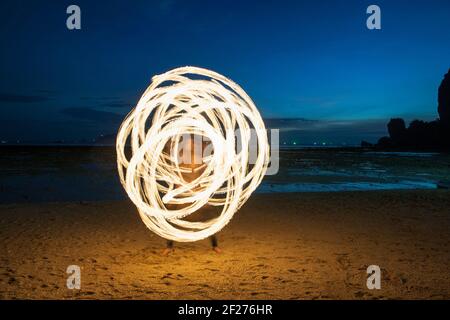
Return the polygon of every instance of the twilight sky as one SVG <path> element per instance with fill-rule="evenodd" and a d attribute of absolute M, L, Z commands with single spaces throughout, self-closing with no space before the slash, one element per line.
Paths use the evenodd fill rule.
<path fill-rule="evenodd" d="M 326 0 L 310 1 L 189 1 L 176 0 L 142 1 L 21 1 L 3 0 L 0 5 L 0 71 L 0 140 L 38 142 L 91 140 L 101 135 L 115 134 L 122 119 L 135 104 L 149 83 L 151 76 L 179 66 L 192 65 L 208 68 L 223 74 L 241 85 L 253 99 L 270 127 L 282 128 L 281 140 L 300 144 L 317 142 L 358 144 L 362 139 L 375 141 L 386 132 L 385 126 L 389 117 L 402 117 L 409 121 L 416 118 L 430 120 L 437 117 L 437 87 L 450 66 L 450 0 L 419 1 L 411 0 L 380 1 Z M 71 4 L 80 5 L 83 29 L 71 31 L 66 28 L 66 7 Z M 374 3 L 381 7 L 382 30 L 366 29 L 366 7 Z"/>

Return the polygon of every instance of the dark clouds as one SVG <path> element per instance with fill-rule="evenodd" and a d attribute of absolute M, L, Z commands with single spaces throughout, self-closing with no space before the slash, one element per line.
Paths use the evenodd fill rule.
<path fill-rule="evenodd" d="M 112 112 L 96 110 L 92 108 L 84 107 L 69 107 L 71 108 L 66 108 L 62 110 L 62 114 L 67 115 L 74 118 L 82 120 L 98 122 L 116 124 L 121 122 L 124 117 L 122 115 Z"/>
<path fill-rule="evenodd" d="M 387 133 L 386 127 L 387 119 L 355 120 L 328 120 L 286 119 L 264 119 L 270 129 L 280 129 L 280 143 L 285 143 L 290 144 L 294 142 L 297 144 L 309 144 L 326 142 L 327 143 L 339 144 L 345 141 L 347 144 L 358 145 L 363 139 L 374 143 L 379 138 Z"/>
<path fill-rule="evenodd" d="M 316 120 L 311 120 L 303 118 L 265 118 L 264 121 L 267 128 L 277 128 L 281 129 L 282 128 L 285 130 L 289 128 L 294 128 L 294 129 L 302 126 L 306 124 L 310 124 L 318 121 Z"/>
<path fill-rule="evenodd" d="M 0 103 L 36 103 L 48 101 L 50 97 L 46 95 L 28 95 L 24 94 L 4 93 L 0 93 Z"/>
<path fill-rule="evenodd" d="M 131 108 L 133 105 L 131 103 L 120 101 L 113 101 L 111 102 L 105 103 L 102 105 L 103 107 L 114 108 Z"/>
<path fill-rule="evenodd" d="M 113 108 L 128 108 L 130 109 L 136 105 L 136 102 L 130 102 L 133 101 L 137 101 L 138 97 L 129 98 L 112 96 L 110 97 L 106 96 L 103 96 L 99 97 L 81 97 L 80 100 L 83 101 L 88 101 L 98 106 L 98 107 Z"/>

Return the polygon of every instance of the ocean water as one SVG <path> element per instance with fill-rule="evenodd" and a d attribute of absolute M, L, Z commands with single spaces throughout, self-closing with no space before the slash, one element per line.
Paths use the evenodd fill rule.
<path fill-rule="evenodd" d="M 385 152 L 365 151 L 361 149 L 352 149 L 325 148 L 317 149 L 284 150 L 280 152 L 280 170 L 276 176 L 267 177 L 256 191 L 261 193 L 282 192 L 323 192 L 406 189 L 436 189 L 438 181 L 448 181 L 450 177 L 450 155 L 442 153 L 422 152 Z"/>
<path fill-rule="evenodd" d="M 255 192 L 262 193 L 293 192 L 327 192 L 404 189 L 436 189 L 438 181 L 450 180 L 450 155 L 438 153 L 388 152 L 365 152 L 360 149 L 343 149 L 333 148 L 314 149 L 280 150 L 280 168 L 278 174 L 266 177 Z M 118 179 L 114 147 L 67 147 L 0 147 L 0 203 L 114 200 L 125 199 L 126 195 Z"/>

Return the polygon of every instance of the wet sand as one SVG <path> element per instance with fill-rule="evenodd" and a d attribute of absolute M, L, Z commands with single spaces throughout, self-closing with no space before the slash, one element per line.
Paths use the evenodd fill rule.
<path fill-rule="evenodd" d="M 425 191 L 379 191 L 316 193 L 255 194 L 218 236 L 223 253 L 212 252 L 207 239 L 195 243 L 175 244 L 175 251 L 167 257 L 160 256 L 166 242 L 146 229 L 130 201 L 44 203 L 40 204 L 9 204 L 0 206 L 0 299 L 24 298 L 29 299 L 373 299 L 450 299 L 450 190 L 429 190 Z M 381 266 L 381 290 L 369 290 L 366 286 L 366 267 L 373 264 Z M 66 267 L 78 264 L 81 268 L 81 290 L 69 290 L 66 286 Z"/>

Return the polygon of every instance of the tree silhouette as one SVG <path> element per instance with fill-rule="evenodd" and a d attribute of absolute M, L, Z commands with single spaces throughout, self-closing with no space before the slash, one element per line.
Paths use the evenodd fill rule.
<path fill-rule="evenodd" d="M 440 119 L 440 121 L 446 125 L 450 125 L 450 68 L 449 70 L 442 81 L 439 87 L 438 92 L 438 111 Z"/>
<path fill-rule="evenodd" d="M 393 143 L 398 144 L 400 144 L 404 142 L 406 135 L 406 131 L 407 133 L 405 122 L 403 119 L 399 118 L 394 118 L 389 121 L 389 122 L 387 126 L 390 137 L 391 138 Z"/>
<path fill-rule="evenodd" d="M 384 136 L 379 139 L 377 143 L 377 146 L 384 148 L 388 148 L 392 147 L 392 141 L 390 137 Z"/>
<path fill-rule="evenodd" d="M 415 120 L 410 123 L 410 124 L 408 128 L 408 144 L 415 147 L 419 147 L 427 144 L 427 137 L 426 131 L 427 129 L 426 122 L 425 122 L 421 120 Z"/>

